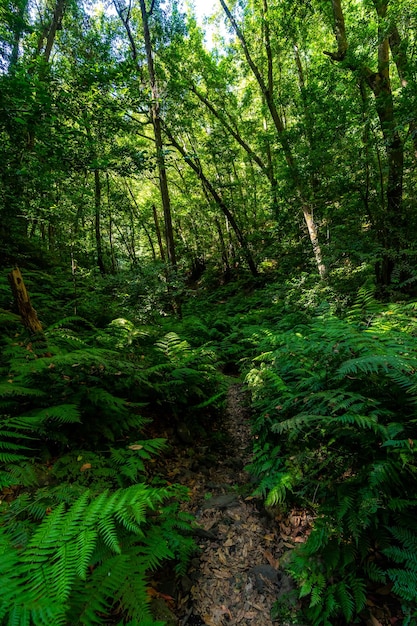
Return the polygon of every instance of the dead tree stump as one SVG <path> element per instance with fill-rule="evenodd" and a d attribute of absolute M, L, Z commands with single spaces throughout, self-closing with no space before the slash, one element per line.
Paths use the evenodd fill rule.
<path fill-rule="evenodd" d="M 9 281 L 13 294 L 16 306 L 24 324 L 32 333 L 43 333 L 43 328 L 38 318 L 36 310 L 32 307 L 29 295 L 23 280 L 22 274 L 18 268 L 14 268 L 8 276 Z"/>

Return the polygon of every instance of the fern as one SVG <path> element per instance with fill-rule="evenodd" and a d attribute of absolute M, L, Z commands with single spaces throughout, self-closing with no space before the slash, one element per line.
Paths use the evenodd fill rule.
<path fill-rule="evenodd" d="M 167 354 L 153 348 L 146 334 L 119 320 L 103 331 L 98 331 L 77 319 L 64 319 L 46 330 L 48 345 L 34 344 L 22 329 L 19 339 L 5 336 L 0 368 L 0 485 L 27 487 L 9 503 L 2 503 L 0 534 L 0 575 L 5 585 L 0 592 L 0 622 L 5 624 L 58 626 L 62 624 L 99 624 L 120 614 L 127 622 L 153 624 L 147 591 L 147 581 L 151 572 L 167 559 L 175 560 L 176 569 L 184 574 L 187 561 L 195 548 L 191 533 L 191 519 L 179 511 L 179 502 L 186 497 L 185 490 L 175 487 L 155 489 L 146 485 L 146 462 L 166 445 L 162 439 L 131 441 L 130 430 L 137 437 L 147 420 L 139 414 L 141 409 L 160 390 L 170 398 L 177 383 L 184 402 L 202 398 L 206 388 L 214 397 L 219 389 L 214 354 L 208 349 L 188 349 L 182 340 L 173 342 Z M 51 458 L 51 450 L 58 446 L 69 451 L 47 467 L 39 458 Z M 101 444 L 99 453 L 78 448 L 88 436 L 91 447 L 98 438 Z M 136 352 L 138 341 L 148 340 L 146 359 Z M 123 450 L 114 446 L 107 452 L 106 441 L 113 441 L 122 434 Z"/>
<path fill-rule="evenodd" d="M 30 619 L 35 626 L 46 623 L 44 619 L 50 619 L 49 624 L 87 624 L 102 623 L 102 617 L 111 613 L 113 607 L 119 603 L 127 616 L 134 620 L 150 619 L 146 576 L 164 560 L 175 555 L 170 544 L 175 544 L 180 552 L 183 540 L 171 523 L 167 526 L 168 515 L 160 508 L 163 501 L 173 496 L 176 490 L 155 489 L 139 484 L 126 489 L 94 495 L 87 490 L 69 506 L 60 504 L 44 517 L 24 546 L 14 544 L 9 526 L 0 528 L 0 572 L 7 582 L 0 592 L 0 618 L 11 624 L 16 620 Z M 161 510 L 160 518 L 148 523 L 147 512 L 157 507 Z M 185 552 L 189 551 L 189 541 L 184 538 Z"/>
<path fill-rule="evenodd" d="M 294 551 L 290 571 L 300 585 L 300 596 L 307 599 L 305 611 L 313 626 L 331 625 L 339 614 L 350 624 L 365 605 L 366 576 L 381 582 L 391 580 L 396 594 L 403 600 L 405 615 L 412 615 L 410 596 L 417 591 L 407 580 L 415 580 L 415 527 L 411 524 L 406 533 L 393 535 L 392 529 L 406 529 L 406 519 L 415 509 L 415 480 L 417 473 L 414 433 L 415 411 L 417 407 L 417 351 L 416 328 L 408 308 L 391 306 L 388 312 L 363 291 L 344 320 L 327 313 L 296 329 L 264 333 L 246 378 L 253 400 L 255 434 L 257 438 L 254 460 L 250 469 L 260 481 L 256 493 L 263 493 L 269 502 L 279 502 L 285 499 L 312 508 L 316 516 L 315 526 L 304 545 Z M 377 563 L 370 560 L 376 545 L 384 555 L 384 561 Z"/>

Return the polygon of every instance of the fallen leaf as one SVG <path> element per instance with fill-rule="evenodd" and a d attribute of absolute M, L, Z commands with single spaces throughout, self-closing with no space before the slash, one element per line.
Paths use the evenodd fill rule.
<path fill-rule="evenodd" d="M 147 588 L 147 595 L 153 597 L 162 599 L 168 603 L 170 604 L 174 602 L 174 598 L 172 596 L 165 594 L 161 593 L 152 587 Z"/>
<path fill-rule="evenodd" d="M 224 605 L 219 606 L 221 607 L 217 606 L 213 607 L 211 611 L 212 615 L 212 617 L 214 620 L 216 624 L 220 624 L 222 620 L 221 619 L 223 615 L 227 615 L 231 621 L 232 617 L 230 610 Z"/>
<path fill-rule="evenodd" d="M 219 549 L 217 552 L 217 555 L 219 560 L 222 565 L 227 565 L 227 559 L 224 553 Z"/>
<path fill-rule="evenodd" d="M 87 470 L 87 469 L 91 469 L 92 466 L 91 463 L 86 463 L 81 466 L 80 471 L 83 472 Z"/>
<path fill-rule="evenodd" d="M 278 569 L 279 565 L 279 560 L 273 557 L 272 553 L 270 551 L 266 550 L 264 553 L 264 555 L 266 559 L 271 566 L 276 569 Z"/>
<path fill-rule="evenodd" d="M 224 547 L 230 547 L 235 545 L 235 543 L 236 543 L 234 538 L 229 538 L 223 543 Z"/>
<path fill-rule="evenodd" d="M 128 446 L 128 449 L 135 450 L 139 450 L 143 449 L 143 445 L 138 444 L 135 444 Z"/>

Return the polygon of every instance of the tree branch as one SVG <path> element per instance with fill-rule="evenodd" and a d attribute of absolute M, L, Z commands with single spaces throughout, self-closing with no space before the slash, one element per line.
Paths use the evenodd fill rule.
<path fill-rule="evenodd" d="M 341 0 L 332 0 L 333 17 L 334 19 L 333 28 L 338 48 L 337 52 L 324 51 L 324 54 L 336 61 L 342 61 L 346 55 L 348 47 L 343 10 L 341 6 Z"/>
<path fill-rule="evenodd" d="M 204 95 L 200 93 L 194 85 L 191 85 L 190 89 L 221 123 L 224 127 L 232 136 L 236 141 L 247 153 L 263 172 L 268 175 L 268 169 L 262 160 L 235 130 L 231 126 L 225 119 L 222 114 L 218 111 Z"/>

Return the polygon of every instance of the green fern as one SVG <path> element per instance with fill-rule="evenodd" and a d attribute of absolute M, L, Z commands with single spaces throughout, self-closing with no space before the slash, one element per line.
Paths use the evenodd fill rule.
<path fill-rule="evenodd" d="M 189 541 L 178 534 L 171 522 L 172 510 L 165 512 L 162 503 L 177 493 L 175 489 L 152 489 L 142 484 L 125 489 L 93 495 L 88 489 L 69 506 L 62 504 L 56 505 L 33 531 L 25 545 L 15 543 L 9 525 L 0 527 L 0 574 L 5 583 L 0 592 L 0 618 L 6 624 L 20 623 L 47 624 L 89 624 L 102 623 L 103 616 L 110 614 L 118 604 L 131 620 L 151 619 L 147 591 L 147 577 L 163 560 L 175 557 L 175 551 L 189 553 Z M 152 517 L 152 524 L 148 519 L 148 513 L 156 508 L 160 511 L 158 519 Z M 184 520 L 183 525 L 189 527 Z"/>
<path fill-rule="evenodd" d="M 290 571 L 299 583 L 301 597 L 308 599 L 304 611 L 314 626 L 331 625 L 339 614 L 349 624 L 365 605 L 366 576 L 380 582 L 392 580 L 394 591 L 404 603 L 404 613 L 411 616 L 410 598 L 417 595 L 415 584 L 406 581 L 416 580 L 414 554 L 416 530 L 412 525 L 405 535 L 392 536 L 391 528 L 405 529 L 405 519 L 415 510 L 415 482 L 417 470 L 414 424 L 417 405 L 417 342 L 413 308 L 399 306 L 387 308 L 373 300 L 369 293 L 361 292 L 352 310 L 342 320 L 328 313 L 292 330 L 265 333 L 246 378 L 252 397 L 255 414 L 254 429 L 257 440 L 254 460 L 250 469 L 259 480 L 258 492 L 264 493 L 267 501 L 276 502 L 286 499 L 311 508 L 316 516 L 315 527 L 304 545 L 294 551 Z M 384 555 L 384 561 L 377 563 L 371 560 L 377 545 Z"/>

